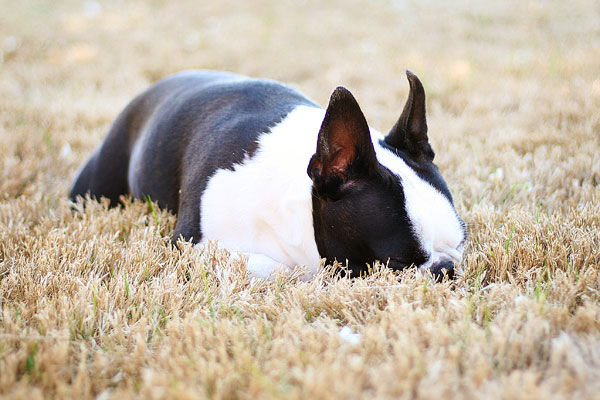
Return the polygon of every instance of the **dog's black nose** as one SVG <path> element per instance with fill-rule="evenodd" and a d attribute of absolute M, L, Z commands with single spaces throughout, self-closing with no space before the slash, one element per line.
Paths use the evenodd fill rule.
<path fill-rule="evenodd" d="M 436 282 L 440 282 L 444 279 L 444 273 L 448 279 L 453 279 L 454 275 L 454 263 L 451 261 L 442 261 L 438 263 L 431 266 L 430 270 Z"/>

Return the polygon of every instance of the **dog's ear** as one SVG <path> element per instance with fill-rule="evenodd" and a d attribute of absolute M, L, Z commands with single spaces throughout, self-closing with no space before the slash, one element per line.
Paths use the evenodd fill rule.
<path fill-rule="evenodd" d="M 316 151 L 309 164 L 307 172 L 313 181 L 317 190 L 317 194 L 332 198 L 336 198 L 345 184 L 350 183 L 359 178 L 368 176 L 377 170 L 378 165 L 367 122 L 358 104 L 352 94 L 346 89 L 338 86 L 332 94 L 319 132 Z"/>
<path fill-rule="evenodd" d="M 409 95 L 402 113 L 398 120 L 386 137 L 385 141 L 388 145 L 408 153 L 412 157 L 418 160 L 423 157 L 427 160 L 432 161 L 434 157 L 434 153 L 428 141 L 425 103 L 426 105 L 425 92 L 423 86 L 418 77 L 408 70 L 406 72 L 410 87 Z"/>

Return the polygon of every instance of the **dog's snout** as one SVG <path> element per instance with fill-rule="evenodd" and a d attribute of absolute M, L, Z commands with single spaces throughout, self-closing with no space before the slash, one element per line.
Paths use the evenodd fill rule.
<path fill-rule="evenodd" d="M 434 277 L 435 281 L 440 282 L 444 279 L 444 275 L 449 279 L 453 279 L 454 275 L 454 265 L 453 261 L 445 260 L 446 261 L 441 261 L 435 264 L 430 267 L 430 271 Z"/>

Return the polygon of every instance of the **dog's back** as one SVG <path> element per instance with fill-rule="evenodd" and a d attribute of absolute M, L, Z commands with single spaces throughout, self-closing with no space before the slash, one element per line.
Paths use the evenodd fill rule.
<path fill-rule="evenodd" d="M 193 211 L 181 216 L 187 210 L 198 210 L 200 200 L 198 194 L 203 192 L 210 177 L 219 169 L 229 169 L 254 153 L 259 135 L 282 120 L 288 113 L 299 105 L 319 107 L 297 91 L 277 82 L 264 79 L 254 79 L 231 73 L 208 71 L 188 71 L 173 76 L 159 82 L 135 98 L 117 118 L 100 148 L 91 157 L 78 174 L 70 194 L 71 199 L 88 194 L 96 198 L 107 197 L 112 207 L 118 205 L 120 196 L 128 193 L 138 198 L 148 196 L 160 206 L 179 213 L 178 224 L 174 236 L 174 241 L 181 235 L 196 242 L 200 239 L 198 213 Z"/>

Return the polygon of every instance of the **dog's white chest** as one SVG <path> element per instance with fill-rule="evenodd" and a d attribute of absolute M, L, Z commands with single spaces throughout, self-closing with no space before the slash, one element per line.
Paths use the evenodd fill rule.
<path fill-rule="evenodd" d="M 201 228 L 203 240 L 218 240 L 220 245 L 232 251 L 264 255 L 276 261 L 275 263 L 261 263 L 255 267 L 257 276 L 266 276 L 279 262 L 289 267 L 303 265 L 315 272 L 320 260 L 314 236 L 311 193 L 312 183 L 306 172 L 307 165 L 315 149 L 316 138 L 325 110 L 301 106 L 293 111 L 267 134 L 261 135 L 258 148 L 253 156 L 231 170 L 218 170 L 210 179 L 201 199 Z"/>

